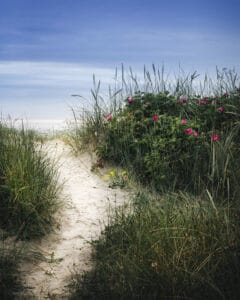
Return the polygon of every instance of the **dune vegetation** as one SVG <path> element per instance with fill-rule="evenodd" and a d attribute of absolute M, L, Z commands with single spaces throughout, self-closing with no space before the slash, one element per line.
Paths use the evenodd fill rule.
<path fill-rule="evenodd" d="M 23 128 L 19 129 L 7 126 L 2 122 L 0 122 L 0 204 L 0 299 L 15 299 L 16 292 L 22 289 L 19 273 L 19 264 L 28 254 L 28 250 L 24 245 L 23 241 L 20 246 L 17 241 L 31 240 L 39 238 L 51 231 L 56 223 L 55 214 L 60 205 L 59 196 L 59 192 L 60 188 L 57 182 L 57 176 L 56 169 L 53 164 L 41 150 L 38 138 L 35 132 Z"/>
<path fill-rule="evenodd" d="M 201 82 L 195 73 L 167 81 L 163 71 L 153 66 L 152 71 L 144 70 L 142 84 L 130 69 L 130 73 L 127 77 L 123 69 L 120 75 L 116 72 L 114 89 L 110 87 L 108 101 L 101 95 L 99 82 L 94 81 L 92 92 L 94 103 L 93 108 L 74 111 L 76 122 L 69 139 L 76 152 L 90 144 L 101 161 L 110 161 L 124 168 L 136 183 L 136 196 L 129 200 L 129 207 L 118 209 L 111 214 L 108 226 L 104 229 L 100 238 L 93 242 L 93 259 L 95 267 L 83 276 L 76 273 L 72 281 L 74 289 L 72 299 L 240 299 L 240 238 L 239 234 L 240 158 L 240 99 L 239 78 L 234 70 L 217 70 L 215 79 L 205 78 Z"/>
<path fill-rule="evenodd" d="M 59 187 L 57 183 L 56 169 L 51 162 L 41 150 L 41 146 L 36 146 L 37 136 L 34 131 L 25 130 L 24 128 L 17 130 L 13 128 L 8 128 L 0 123 L 0 152 L 1 150 L 0 165 L 1 176 L 0 179 L 0 199 L 2 204 L 0 210 L 1 228 L 15 235 L 20 239 L 27 239 L 41 237 L 52 229 L 52 226 L 55 220 L 54 215 L 59 205 L 58 198 Z"/>

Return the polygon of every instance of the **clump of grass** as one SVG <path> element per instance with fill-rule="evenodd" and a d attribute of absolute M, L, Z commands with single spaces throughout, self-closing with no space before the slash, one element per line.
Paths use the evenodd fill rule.
<path fill-rule="evenodd" d="M 19 130 L 7 127 L 2 123 L 0 123 L 0 150 L 1 154 L 0 159 L 0 226 L 5 230 L 14 235 L 20 239 L 28 239 L 40 237 L 50 231 L 55 221 L 54 213 L 58 210 L 59 204 L 58 197 L 59 195 L 59 186 L 57 182 L 57 173 L 56 169 L 51 162 L 36 144 L 36 134 L 32 131 L 28 131 L 23 128 Z"/>
<path fill-rule="evenodd" d="M 147 195 L 140 194 L 135 198 L 131 213 L 118 209 L 109 224 L 105 229 L 100 239 L 93 243 L 95 265 L 94 270 L 82 277 L 75 277 L 74 283 L 76 289 L 72 299 L 215 299 L 238 299 L 240 295 L 240 264 L 239 207 L 223 204 L 218 204 L 211 201 L 199 199 L 187 194 L 180 193 L 166 195 L 160 199 L 150 199 Z"/>
<path fill-rule="evenodd" d="M 103 117 L 108 110 L 108 106 L 104 99 L 100 94 L 100 88 L 101 84 L 99 80 L 97 83 L 94 75 L 93 78 L 93 88 L 91 89 L 91 93 L 93 101 L 88 108 L 84 107 L 76 109 L 72 109 L 74 119 L 74 123 L 69 125 L 69 133 L 67 141 L 76 153 L 77 152 L 88 149 L 94 150 L 97 146 L 99 142 L 103 139 L 104 135 L 104 117 Z M 110 90 L 110 98 L 113 103 L 116 111 L 116 96 L 119 92 L 115 92 L 112 96 Z M 72 95 L 77 96 L 81 98 L 81 95 Z"/>

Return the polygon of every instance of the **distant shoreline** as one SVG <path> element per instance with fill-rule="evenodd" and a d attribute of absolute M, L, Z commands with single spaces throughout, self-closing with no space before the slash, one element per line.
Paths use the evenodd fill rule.
<path fill-rule="evenodd" d="M 74 120 L 54 119 L 2 119 L 5 124 L 19 128 L 23 125 L 25 128 L 39 131 L 41 133 L 50 133 L 52 132 L 65 130 L 68 126 Z"/>

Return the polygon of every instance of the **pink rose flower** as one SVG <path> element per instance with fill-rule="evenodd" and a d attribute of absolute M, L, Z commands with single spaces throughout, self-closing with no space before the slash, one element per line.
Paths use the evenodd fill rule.
<path fill-rule="evenodd" d="M 159 116 L 157 115 L 155 115 L 151 118 L 155 121 L 159 120 Z"/>
<path fill-rule="evenodd" d="M 223 107 L 219 107 L 218 110 L 220 112 L 221 112 L 225 109 Z"/>
<path fill-rule="evenodd" d="M 199 102 L 201 105 L 205 105 L 207 102 L 207 98 L 203 98 L 202 99 L 201 98 Z"/>
<path fill-rule="evenodd" d="M 211 138 L 212 141 L 218 141 L 219 139 L 219 135 L 215 133 L 214 133 Z"/>
<path fill-rule="evenodd" d="M 198 132 L 196 131 L 194 131 L 193 134 L 193 136 L 197 137 L 198 136 Z"/>
<path fill-rule="evenodd" d="M 179 98 L 177 102 L 180 103 L 185 103 L 189 100 L 186 98 L 180 98 L 180 100 Z"/>
<path fill-rule="evenodd" d="M 111 114 L 107 114 L 105 118 L 108 122 L 112 117 Z"/>
<path fill-rule="evenodd" d="M 187 120 L 186 119 L 182 119 L 181 121 L 181 125 L 182 123 L 183 125 L 187 123 Z"/>
<path fill-rule="evenodd" d="M 128 97 L 127 100 L 129 104 L 133 102 L 134 101 L 132 97 Z"/>
<path fill-rule="evenodd" d="M 212 105 L 215 105 L 216 104 L 216 100 L 214 98 L 211 102 Z"/>
<path fill-rule="evenodd" d="M 187 135 L 191 135 L 193 132 L 192 128 L 187 128 L 185 131 L 185 132 Z"/>

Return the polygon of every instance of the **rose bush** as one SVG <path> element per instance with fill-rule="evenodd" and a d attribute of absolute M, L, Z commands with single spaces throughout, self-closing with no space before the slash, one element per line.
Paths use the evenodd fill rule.
<path fill-rule="evenodd" d="M 151 184 L 155 189 L 160 190 L 171 187 L 188 189 L 196 191 L 201 189 L 203 183 L 207 188 L 220 178 L 214 178 L 212 171 L 213 165 L 213 149 L 212 144 L 225 140 L 227 133 L 237 124 L 239 111 L 239 107 L 236 103 L 236 95 L 217 97 L 206 97 L 194 96 L 190 98 L 177 98 L 166 92 L 155 95 L 151 93 L 139 93 L 127 98 L 125 107 L 106 122 L 104 130 L 105 134 L 103 142 L 98 148 L 98 153 L 102 158 L 109 159 L 128 167 L 144 183 Z M 236 144 L 240 141 L 235 137 L 231 145 L 231 151 L 236 148 Z M 233 172 L 234 168 L 228 171 L 228 176 Z"/>

